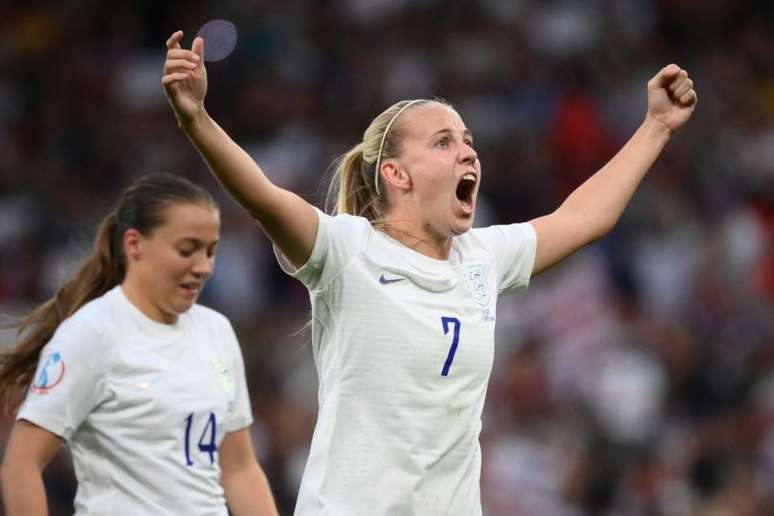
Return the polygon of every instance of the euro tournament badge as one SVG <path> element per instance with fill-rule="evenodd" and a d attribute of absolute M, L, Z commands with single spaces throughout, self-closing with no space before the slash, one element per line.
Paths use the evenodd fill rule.
<path fill-rule="evenodd" d="M 219 360 L 213 360 L 212 365 L 219 385 L 229 399 L 233 399 L 235 394 L 235 384 L 225 364 Z"/>
<path fill-rule="evenodd" d="M 39 368 L 33 381 L 31 387 L 31 391 L 39 393 L 46 393 L 52 389 L 61 382 L 64 376 L 66 367 L 64 361 L 60 352 L 55 351 L 44 354 L 41 359 Z"/>
<path fill-rule="evenodd" d="M 490 301 L 490 297 L 486 274 L 484 266 L 479 264 L 465 265 L 463 276 L 465 285 L 469 293 L 481 307 L 485 307 L 489 305 Z"/>

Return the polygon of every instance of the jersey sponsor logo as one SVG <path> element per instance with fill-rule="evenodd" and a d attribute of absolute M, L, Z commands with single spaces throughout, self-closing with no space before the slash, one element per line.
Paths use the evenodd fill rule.
<path fill-rule="evenodd" d="M 66 367 L 64 361 L 60 352 L 50 352 L 41 357 L 41 365 L 31 386 L 32 392 L 44 393 L 50 390 L 60 383 L 64 376 Z"/>
<path fill-rule="evenodd" d="M 466 288 L 469 293 L 480 306 L 485 307 L 489 305 L 490 301 L 490 296 L 485 267 L 479 264 L 472 264 L 465 266 L 463 273 L 464 281 Z"/>
<path fill-rule="evenodd" d="M 379 282 L 382 284 L 389 284 L 399 282 L 404 280 L 407 278 L 392 278 L 384 277 L 386 276 L 382 273 L 379 278 Z"/>

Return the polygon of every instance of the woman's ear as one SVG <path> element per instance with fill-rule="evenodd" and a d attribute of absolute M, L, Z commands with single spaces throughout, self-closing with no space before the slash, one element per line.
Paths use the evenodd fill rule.
<path fill-rule="evenodd" d="M 388 184 L 397 189 L 405 192 L 410 190 L 412 186 L 411 178 L 406 169 L 396 160 L 390 159 L 381 163 L 381 179 L 383 184 Z"/>
<path fill-rule="evenodd" d="M 136 261 L 142 256 L 142 235 L 138 230 L 131 228 L 126 230 L 123 236 L 123 241 L 124 251 L 128 261 Z"/>

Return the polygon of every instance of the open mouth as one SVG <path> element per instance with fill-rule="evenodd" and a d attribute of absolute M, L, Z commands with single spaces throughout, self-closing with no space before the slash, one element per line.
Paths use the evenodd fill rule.
<path fill-rule="evenodd" d="M 471 208 L 473 203 L 473 195 L 476 184 L 476 176 L 472 173 L 466 173 L 461 179 L 456 189 L 456 196 L 457 198 L 465 208 Z"/>
<path fill-rule="evenodd" d="M 197 295 L 201 286 L 200 284 L 196 283 L 184 283 L 180 285 L 182 289 L 190 295 Z"/>

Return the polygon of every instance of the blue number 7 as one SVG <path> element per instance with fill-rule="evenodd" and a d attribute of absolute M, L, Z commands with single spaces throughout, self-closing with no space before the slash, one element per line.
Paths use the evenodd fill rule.
<path fill-rule="evenodd" d="M 442 321 L 444 335 L 447 335 L 449 331 L 449 324 L 451 323 L 454 328 L 452 343 L 447 357 L 441 372 L 441 376 L 448 376 L 449 370 L 453 361 L 459 343 L 460 327 L 460 322 L 457 318 L 443 316 Z"/>

